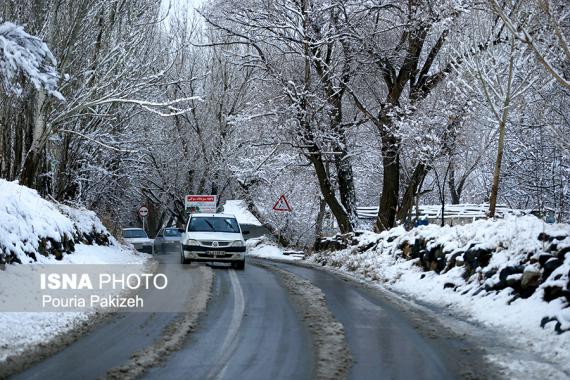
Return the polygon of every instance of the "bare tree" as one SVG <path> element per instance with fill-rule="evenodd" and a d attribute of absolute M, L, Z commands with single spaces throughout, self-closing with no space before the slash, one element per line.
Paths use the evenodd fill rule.
<path fill-rule="evenodd" d="M 512 33 L 513 37 L 525 44 L 533 54 L 537 60 L 554 80 L 563 87 L 570 91 L 570 82 L 568 75 L 570 56 L 570 46 L 568 42 L 568 34 L 567 20 L 569 9 L 568 2 L 564 1 L 540 0 L 526 0 L 515 2 L 510 5 L 501 5 L 495 0 L 488 0 L 491 10 L 499 16 L 508 30 Z"/>

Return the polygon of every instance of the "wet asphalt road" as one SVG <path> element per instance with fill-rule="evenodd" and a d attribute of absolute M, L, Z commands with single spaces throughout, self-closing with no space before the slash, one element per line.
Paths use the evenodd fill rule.
<path fill-rule="evenodd" d="M 290 302 L 286 291 L 282 288 L 276 275 L 268 270 L 250 264 L 245 272 L 232 270 L 222 266 L 213 266 L 215 275 L 212 298 L 206 313 L 202 317 L 197 331 L 191 335 L 182 349 L 171 356 L 164 366 L 155 368 L 147 374 L 146 378 L 157 379 L 171 378 L 178 379 L 300 379 L 312 379 L 312 347 L 309 333 Z"/>
<path fill-rule="evenodd" d="M 481 353 L 462 338 L 458 338 L 432 318 L 407 309 L 377 290 L 364 286 L 332 273 L 313 268 L 249 259 L 245 271 L 236 271 L 220 265 L 211 267 L 214 277 L 211 299 L 196 328 L 185 340 L 180 350 L 174 352 L 162 363 L 146 372 L 145 377 L 153 379 L 310 379 L 315 376 L 314 349 L 307 323 L 281 283 L 279 274 L 273 271 L 272 267 L 288 271 L 309 281 L 324 292 L 329 310 L 343 326 L 353 362 L 348 374 L 349 379 L 431 379 L 486 378 L 479 372 L 482 362 Z M 55 355 L 33 366 L 14 378 L 21 379 L 92 379 L 104 377 L 108 369 L 116 367 L 129 359 L 132 354 L 159 339 L 165 327 L 177 317 L 176 313 L 122 313 L 112 318 Z M 169 282 L 181 285 L 172 287 L 171 299 L 187 300 L 199 277 L 192 274 L 199 270 L 196 265 L 173 265 L 178 259 L 178 252 L 156 256 L 162 265 L 158 268 L 169 275 Z"/>
<path fill-rule="evenodd" d="M 125 312 L 117 314 L 96 327 L 93 331 L 83 336 L 66 348 L 45 360 L 38 363 L 13 378 L 18 379 L 70 379 L 94 379 L 103 377 L 109 369 L 120 365 L 129 359 L 133 353 L 143 349 L 161 337 L 164 329 L 178 317 L 178 313 L 170 312 Z M 170 278 L 177 279 L 184 282 L 185 286 L 173 286 L 167 288 L 168 293 L 149 293 L 144 302 L 154 303 L 154 309 L 161 309 L 155 305 L 165 304 L 164 310 L 168 310 L 167 303 L 169 299 L 188 300 L 199 278 L 192 274 L 192 267 L 179 265 L 179 258 L 175 252 L 164 254 L 156 256 L 160 263 L 157 272 L 164 273 Z"/>
<path fill-rule="evenodd" d="M 481 353 L 466 340 L 453 334 L 435 320 L 402 305 L 373 288 L 362 285 L 327 271 L 281 263 L 267 264 L 294 273 L 309 281 L 323 291 L 329 308 L 337 320 L 343 324 L 350 351 L 353 357 L 353 364 L 349 373 L 348 379 L 445 379 L 470 378 L 481 370 Z"/>

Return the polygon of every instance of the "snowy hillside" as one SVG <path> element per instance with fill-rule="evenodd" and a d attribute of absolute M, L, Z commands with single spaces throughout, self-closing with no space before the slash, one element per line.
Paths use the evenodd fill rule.
<path fill-rule="evenodd" d="M 11 263 L 15 265 L 6 265 L 0 272 L 0 299 L 7 310 L 7 300 L 12 300 L 16 294 L 20 298 L 30 299 L 38 296 L 35 271 L 30 269 L 28 265 L 16 265 L 32 263 L 53 264 L 133 264 L 133 274 L 145 271 L 145 264 L 150 256 L 139 253 L 126 246 L 122 246 L 113 238 L 102 224 L 94 212 L 52 203 L 40 197 L 37 192 L 26 187 L 0 179 L 0 259 L 2 264 Z M 19 310 L 10 310 L 6 312 L 0 312 L 0 367 L 6 360 L 33 349 L 37 346 L 49 344 L 50 340 L 58 338 L 84 325 L 91 317 L 95 316 L 94 310 L 82 312 L 23 312 Z"/>
<path fill-rule="evenodd" d="M 0 179 L 0 262 L 7 263 L 25 263 L 50 261 L 54 258 L 60 260 L 67 254 L 74 252 L 76 243 L 104 245 L 116 245 L 116 242 L 101 223 L 94 212 L 83 209 L 76 209 L 63 205 L 52 203 L 40 197 L 36 191 L 20 185 Z"/>
<path fill-rule="evenodd" d="M 256 226 L 261 226 L 261 224 L 257 218 L 248 210 L 246 205 L 243 200 L 227 200 L 224 205 L 223 210 L 224 213 L 231 214 L 235 216 L 239 224 L 246 224 Z"/>

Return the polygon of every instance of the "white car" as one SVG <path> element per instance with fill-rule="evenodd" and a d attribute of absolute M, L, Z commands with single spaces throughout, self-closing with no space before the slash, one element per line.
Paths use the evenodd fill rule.
<path fill-rule="evenodd" d="M 122 230 L 123 238 L 124 240 L 132 244 L 137 251 L 144 252 L 150 254 L 154 254 L 154 241 L 148 237 L 145 231 L 141 228 L 125 228 Z"/>
<path fill-rule="evenodd" d="M 182 243 L 181 263 L 186 264 L 194 261 L 199 262 L 216 262 L 231 263 L 233 268 L 243 270 L 245 267 L 245 258 L 246 248 L 241 229 L 234 215 L 226 214 L 191 214 L 184 232 L 181 237 Z"/>

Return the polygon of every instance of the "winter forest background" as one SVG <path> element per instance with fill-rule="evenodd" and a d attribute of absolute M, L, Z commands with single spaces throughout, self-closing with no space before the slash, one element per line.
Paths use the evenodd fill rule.
<path fill-rule="evenodd" d="M 320 233 L 348 232 L 362 227 L 356 216 L 355 206 L 381 206 L 374 228 L 382 231 L 404 220 L 416 204 L 489 203 L 492 217 L 494 202 L 518 209 L 554 212 L 558 221 L 570 222 L 570 45 L 570 5 L 567 0 L 386 0 L 209 0 L 195 12 L 179 1 L 174 5 L 158 0 L 0 0 L 0 177 L 37 189 L 45 197 L 94 209 L 110 227 L 139 223 L 136 211 L 142 203 L 150 207 L 151 233 L 161 224 L 184 220 L 184 194 L 218 194 L 221 199 L 245 199 L 253 213 L 292 244 L 311 245 Z M 295 211 L 287 215 L 274 213 L 271 208 L 281 193 L 286 194 Z"/>

